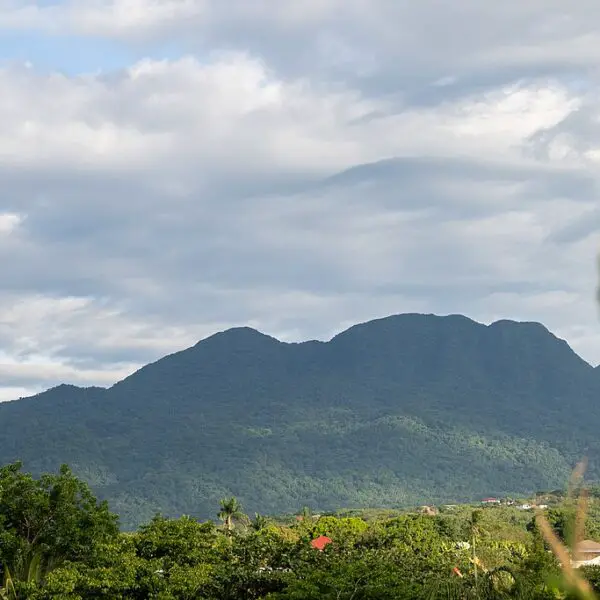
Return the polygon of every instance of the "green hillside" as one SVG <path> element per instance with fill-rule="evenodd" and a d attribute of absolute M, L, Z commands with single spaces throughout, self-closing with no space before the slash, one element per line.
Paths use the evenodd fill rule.
<path fill-rule="evenodd" d="M 562 486 L 573 463 L 586 453 L 591 459 L 591 477 L 597 477 L 600 374 L 540 324 L 501 321 L 486 327 L 465 317 L 408 314 L 389 317 L 353 327 L 328 341 L 288 344 L 244 327 L 216 334 L 181 352 L 162 358 L 108 389 L 60 386 L 34 397 L 0 405 L 0 463 L 21 459 L 33 472 L 52 471 L 65 462 L 91 484 L 98 496 L 108 499 L 128 527 L 149 519 L 156 512 L 213 517 L 220 497 L 237 495 L 249 512 L 282 513 L 306 505 L 323 510 L 353 506 L 398 506 L 437 501 L 468 501 L 485 495 L 518 494 Z"/>

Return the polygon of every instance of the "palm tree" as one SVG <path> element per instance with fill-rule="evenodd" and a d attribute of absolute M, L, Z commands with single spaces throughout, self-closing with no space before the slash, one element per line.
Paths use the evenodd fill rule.
<path fill-rule="evenodd" d="M 6 565 L 4 568 L 4 576 L 3 585 L 0 589 L 0 600 L 13 600 L 17 599 L 17 594 L 11 574 L 9 569 Z"/>
<path fill-rule="evenodd" d="M 242 506 L 236 498 L 232 496 L 232 497 L 220 500 L 220 505 L 221 509 L 218 514 L 218 518 L 223 521 L 227 531 L 231 531 L 233 528 L 234 521 L 244 519 L 245 515 L 242 511 Z"/>
<path fill-rule="evenodd" d="M 34 551 L 26 557 L 20 556 L 11 570 L 7 564 L 3 565 L 3 569 L 4 574 L 2 586 L 0 588 L 0 600 L 17 600 L 25 596 L 16 590 L 23 584 L 27 585 L 37 584 L 38 586 L 55 565 L 55 561 L 50 558 L 44 559 L 41 551 Z"/>
<path fill-rule="evenodd" d="M 264 529 L 268 526 L 269 522 L 268 518 L 255 512 L 255 517 L 251 523 L 252 528 L 256 531 L 260 531 Z"/>

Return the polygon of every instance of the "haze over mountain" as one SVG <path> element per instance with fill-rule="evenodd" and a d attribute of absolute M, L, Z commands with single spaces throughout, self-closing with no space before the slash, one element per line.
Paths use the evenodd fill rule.
<path fill-rule="evenodd" d="M 586 454 L 590 457 L 592 478 L 599 473 L 600 373 L 540 324 L 499 321 L 487 326 L 462 316 L 403 314 L 356 325 L 326 342 L 284 343 L 244 326 L 215 334 L 192 347 L 150 364 L 108 389 L 62 385 L 30 398 L 0 404 L 0 462 L 21 459 L 33 471 L 55 470 L 64 461 L 89 482 L 100 496 L 108 499 L 128 527 L 147 519 L 156 512 L 214 517 L 220 497 L 237 495 L 247 510 L 268 513 L 296 510 L 304 504 L 323 510 L 351 506 L 395 506 L 427 502 L 469 500 L 492 494 L 515 494 L 562 486 L 574 462 Z"/>

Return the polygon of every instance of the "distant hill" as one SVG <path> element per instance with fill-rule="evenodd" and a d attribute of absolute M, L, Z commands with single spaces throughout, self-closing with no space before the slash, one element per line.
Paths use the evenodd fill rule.
<path fill-rule="evenodd" d="M 599 474 L 600 373 L 540 324 L 500 321 L 486 327 L 462 316 L 402 314 L 354 326 L 327 342 L 284 343 L 249 328 L 235 328 L 209 337 L 190 348 L 146 366 L 109 389 L 60 386 L 30 398 L 0 405 L 0 463 L 21 459 L 34 472 L 54 469 L 67 461 L 132 526 L 151 517 L 156 512 L 214 517 L 220 497 L 237 495 L 247 510 L 271 513 L 290 511 L 306 505 L 323 510 L 363 506 L 398 506 L 437 501 L 466 501 L 492 495 L 526 493 L 563 486 L 573 464 L 585 454 L 590 457 L 592 478 Z"/>

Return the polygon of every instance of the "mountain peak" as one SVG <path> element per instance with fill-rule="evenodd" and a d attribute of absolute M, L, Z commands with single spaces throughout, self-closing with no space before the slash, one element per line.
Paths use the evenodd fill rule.
<path fill-rule="evenodd" d="M 49 389 L 48 391 L 55 391 L 80 390 L 84 388 L 77 386 L 73 384 L 62 383 Z"/>
<path fill-rule="evenodd" d="M 468 317 L 459 314 L 441 315 L 430 313 L 400 313 L 357 324 L 337 334 L 331 341 L 337 340 L 358 334 L 364 332 L 373 335 L 383 331 L 392 332 L 399 327 L 404 330 L 417 329 L 427 326 L 436 327 L 440 325 L 463 325 L 479 327 L 484 327 L 484 326 Z"/>
<path fill-rule="evenodd" d="M 196 345 L 201 344 L 213 339 L 242 340 L 267 340 L 279 342 L 276 338 L 263 333 L 249 326 L 237 326 L 216 333 L 199 341 Z"/>
<path fill-rule="evenodd" d="M 535 330 L 553 335 L 548 329 L 548 328 L 541 323 L 536 321 L 519 321 L 511 319 L 500 319 L 493 322 L 489 325 L 490 328 L 497 327 L 518 327 L 522 329 L 527 329 L 530 331 L 535 331 Z"/>
<path fill-rule="evenodd" d="M 208 346 L 212 348 L 218 347 L 223 349 L 232 348 L 245 348 L 262 347 L 266 345 L 283 344 L 280 341 L 273 337 L 248 326 L 238 326 L 214 334 L 197 342 L 193 347 L 195 349 L 201 349 Z"/>

